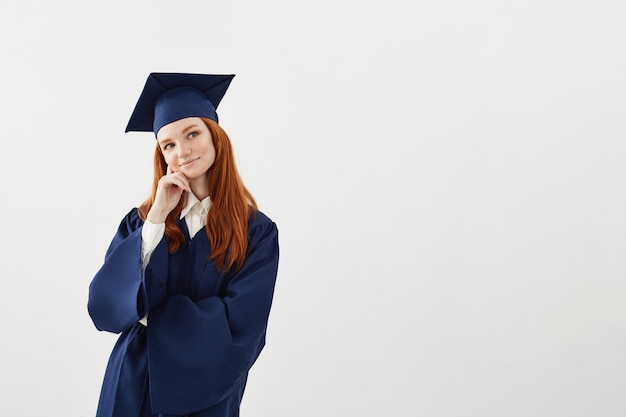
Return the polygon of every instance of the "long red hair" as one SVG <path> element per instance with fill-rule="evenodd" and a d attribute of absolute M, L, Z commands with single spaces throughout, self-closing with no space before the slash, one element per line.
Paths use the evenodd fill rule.
<path fill-rule="evenodd" d="M 230 271 L 235 272 L 242 266 L 247 250 L 247 233 L 249 216 L 258 209 L 253 197 L 243 183 L 237 169 L 230 139 L 224 130 L 213 120 L 206 118 L 201 118 L 211 134 L 216 154 L 214 163 L 207 173 L 209 180 L 209 194 L 212 203 L 206 219 L 206 230 L 211 246 L 211 254 L 208 260 L 213 260 L 219 270 L 223 272 Z M 183 208 L 187 205 L 185 193 L 179 203 L 168 215 L 165 222 L 165 234 L 169 253 L 175 253 L 186 239 L 184 235 L 177 225 L 177 221 Z M 154 154 L 154 173 L 151 196 L 139 207 L 138 213 L 144 222 L 154 202 L 160 178 L 166 174 L 167 165 L 157 142 Z"/>

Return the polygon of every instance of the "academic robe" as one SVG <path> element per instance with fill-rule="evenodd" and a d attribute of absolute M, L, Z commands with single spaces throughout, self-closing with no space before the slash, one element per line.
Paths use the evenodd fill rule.
<path fill-rule="evenodd" d="M 264 347 L 267 323 L 273 296 L 279 258 L 278 231 L 275 223 L 261 212 L 254 212 L 249 219 L 247 256 L 240 270 L 234 274 L 219 272 L 213 261 L 209 262 L 210 244 L 204 227 L 190 240 L 184 219 L 177 222 L 187 239 L 174 254 L 169 254 L 165 237 L 157 245 L 143 273 L 141 255 L 141 229 L 143 224 L 135 207 L 124 217 L 106 253 L 104 261 L 89 286 L 88 310 L 96 329 L 120 334 L 111 354 L 105 373 L 96 417 L 141 417 L 145 414 L 203 417 L 234 417 L 239 415 L 239 408 L 249 370 Z M 137 322 L 147 314 L 148 320 L 147 328 Z"/>

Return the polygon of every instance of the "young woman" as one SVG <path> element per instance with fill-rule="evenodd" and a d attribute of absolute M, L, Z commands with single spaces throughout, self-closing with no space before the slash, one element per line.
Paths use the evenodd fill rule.
<path fill-rule="evenodd" d="M 151 131 L 155 133 L 154 178 L 150 198 L 123 218 L 100 267 L 89 287 L 88 311 L 97 329 L 121 334 L 109 358 L 98 405 L 97 417 L 146 417 L 150 416 L 237 417 L 248 373 L 263 348 L 278 266 L 278 231 L 274 222 L 257 209 L 254 199 L 242 182 L 236 168 L 229 138 L 219 124 L 215 110 L 234 76 L 170 73 L 151 73 L 125 131 Z"/>

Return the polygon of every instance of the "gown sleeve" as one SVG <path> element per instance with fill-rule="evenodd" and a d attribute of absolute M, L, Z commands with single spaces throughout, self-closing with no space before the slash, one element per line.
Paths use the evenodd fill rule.
<path fill-rule="evenodd" d="M 143 223 L 139 217 L 136 209 L 132 209 L 121 222 L 106 253 L 103 264 L 97 272 L 89 285 L 88 310 L 91 318 L 97 329 L 114 333 L 120 333 L 128 329 L 138 322 L 149 310 L 164 299 L 166 290 L 167 252 L 167 246 L 165 239 L 161 240 L 152 254 L 160 261 L 147 267 L 145 273 L 142 273 L 141 232 Z"/>
<path fill-rule="evenodd" d="M 267 323 L 271 305 L 277 273 L 279 252 L 277 227 L 270 219 L 259 213 L 260 220 L 250 224 L 247 258 L 239 271 L 233 275 L 222 294 L 194 301 L 186 295 L 168 295 L 163 302 L 150 312 L 150 320 L 147 328 L 148 342 L 150 388 L 153 411 L 165 414 L 182 415 L 206 408 L 218 403 L 244 385 L 248 372 L 264 346 Z"/>

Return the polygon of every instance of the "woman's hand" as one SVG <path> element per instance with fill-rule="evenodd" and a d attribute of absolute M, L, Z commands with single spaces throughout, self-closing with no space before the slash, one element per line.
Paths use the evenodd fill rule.
<path fill-rule="evenodd" d="M 160 178 L 154 202 L 147 216 L 147 220 L 156 224 L 164 223 L 167 216 L 176 206 L 179 202 L 182 195 L 183 191 L 191 191 L 187 177 L 182 172 L 174 172 L 168 165 L 167 174 Z"/>

